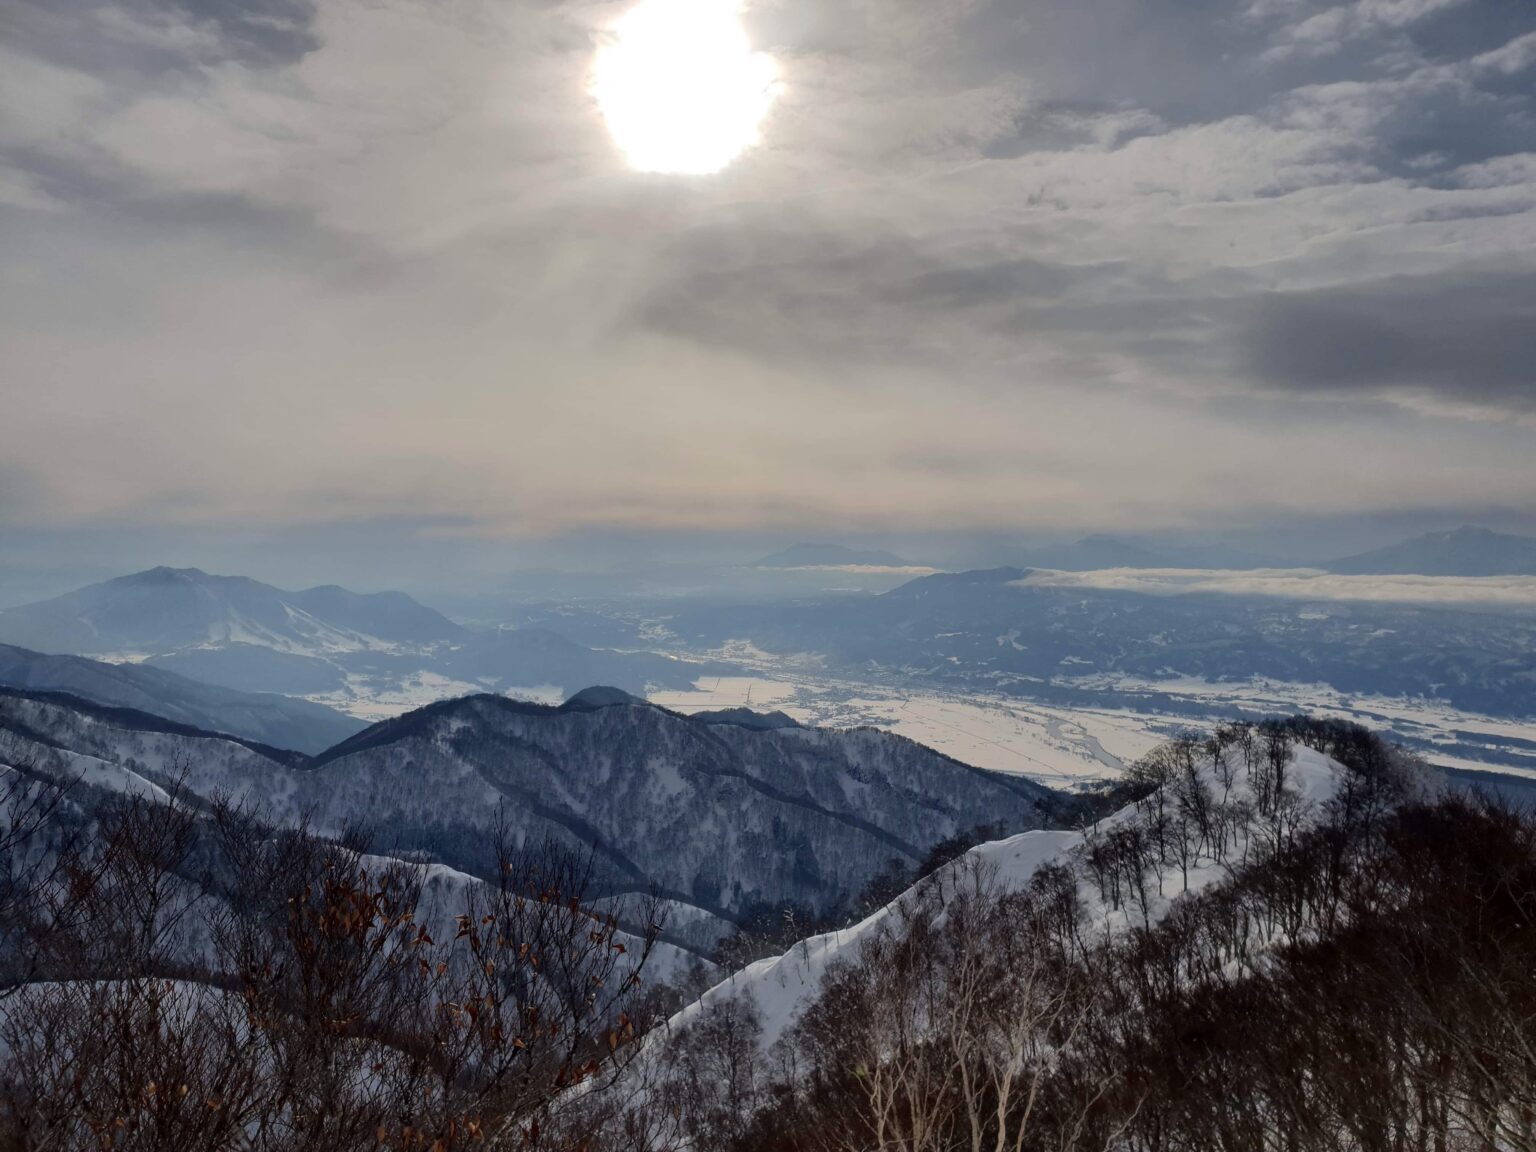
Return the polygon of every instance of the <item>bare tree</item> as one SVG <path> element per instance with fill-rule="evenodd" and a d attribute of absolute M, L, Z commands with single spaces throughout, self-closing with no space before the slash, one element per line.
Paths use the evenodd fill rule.
<path fill-rule="evenodd" d="M 637 936 L 620 932 L 617 917 L 589 910 L 593 858 L 546 844 L 519 851 L 505 833 L 497 839 L 497 877 L 488 881 L 369 853 L 361 833 L 323 840 L 306 827 L 272 828 L 246 810 L 217 801 L 206 815 L 171 792 L 108 803 L 95 820 L 93 841 L 59 885 L 74 905 L 68 965 L 20 990 L 0 1020 L 0 1091 L 6 1136 L 23 1147 L 58 1149 L 446 1149 L 459 1146 L 577 1148 L 590 1146 L 602 1114 L 589 1106 L 632 1052 L 636 1031 L 631 1014 L 659 928 L 654 897 L 627 910 L 643 926 Z M 424 895 L 431 876 L 444 880 L 432 901 Z"/>

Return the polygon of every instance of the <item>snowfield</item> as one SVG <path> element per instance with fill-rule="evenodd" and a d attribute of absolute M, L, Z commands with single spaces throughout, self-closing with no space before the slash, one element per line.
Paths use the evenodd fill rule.
<path fill-rule="evenodd" d="M 1067 788 L 1119 777 L 1128 765 L 1165 740 L 1179 726 L 1169 718 L 1139 715 L 1131 711 L 1057 708 L 979 692 L 956 693 L 890 688 L 873 683 L 851 682 L 785 671 L 754 677 L 705 677 L 693 691 L 661 691 L 650 694 L 651 702 L 686 714 L 740 707 L 783 711 L 801 723 L 821 727 L 873 726 L 892 731 L 971 765 L 1022 776 L 1052 787 Z"/>

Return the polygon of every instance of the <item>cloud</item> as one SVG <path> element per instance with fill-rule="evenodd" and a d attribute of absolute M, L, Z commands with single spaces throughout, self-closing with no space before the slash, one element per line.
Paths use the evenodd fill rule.
<path fill-rule="evenodd" d="M 1276 36 L 1277 43 L 1268 54 L 1271 59 L 1291 52 L 1319 55 L 1336 54 L 1351 42 L 1407 28 L 1430 17 L 1466 5 L 1470 0 L 1345 0 L 1331 3 L 1307 15 L 1297 23 L 1285 26 Z"/>
<path fill-rule="evenodd" d="M 672 180 L 627 172 L 586 92 L 586 67 L 611 6 L 573 0 L 511 6 L 486 0 L 46 3 L 18 3 L 0 59 L 0 312 L 7 408 L 0 449 L 50 495 L 8 509 L 35 522 L 305 525 L 389 516 L 514 537 L 585 525 L 657 530 L 803 526 L 1132 527 L 1479 504 L 1534 511 L 1529 338 L 1536 225 L 1536 116 L 1526 72 L 1533 35 L 1491 0 L 1232 6 L 1209 0 L 944 0 L 761 0 L 748 14 L 759 47 L 776 54 L 784 84 L 758 147 L 716 179 Z M 1265 56 L 1276 43 L 1313 43 L 1332 21 L 1337 50 Z"/>
<path fill-rule="evenodd" d="M 1186 595 L 1217 595 L 1272 598 L 1308 602 L 1377 602 L 1460 607 L 1536 608 L 1536 577 L 1341 576 L 1310 569 L 1283 569 L 1240 571 L 1203 571 L 1172 569 L 1118 569 L 1077 573 L 1036 570 L 1016 584 L 1021 587 L 1085 588 L 1163 596 Z"/>
<path fill-rule="evenodd" d="M 1472 405 L 1536 411 L 1536 268 L 1491 267 L 1383 280 L 1372 284 L 1268 295 L 1255 301 L 1248 327 L 1248 362 L 1257 376 L 1275 386 L 1301 392 L 1356 390 L 1373 392 L 1420 389 Z"/>
<path fill-rule="evenodd" d="M 1536 65 L 1536 32 L 1528 32 L 1513 39 L 1495 49 L 1479 54 L 1470 61 L 1471 67 L 1480 72 L 1490 72 L 1507 76 L 1514 76 Z"/>

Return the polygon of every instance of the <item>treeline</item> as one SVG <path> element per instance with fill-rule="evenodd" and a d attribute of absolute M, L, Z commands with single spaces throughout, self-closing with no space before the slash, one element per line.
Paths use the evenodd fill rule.
<path fill-rule="evenodd" d="M 612 1085 L 645 1022 L 659 1013 L 644 978 L 658 930 L 654 900 L 628 908 L 627 921 L 654 925 L 637 939 L 587 908 L 593 861 L 547 845 L 518 848 L 504 830 L 490 838 L 497 880 L 485 883 L 443 870 L 370 854 L 361 835 L 324 840 L 302 827 L 272 828 L 236 805 L 199 802 L 168 777 L 160 794 L 111 797 L 10 768 L 0 803 L 0 1148 L 19 1150 L 432 1150 L 468 1147 L 594 1149 L 605 1146 L 590 1102 Z"/>
<path fill-rule="evenodd" d="M 968 861 L 918 888 L 824 976 L 820 996 L 776 1046 L 764 1051 L 758 1007 L 749 996 L 713 1003 L 657 1052 L 650 1091 L 674 1123 L 636 1122 L 634 1147 L 759 1152 L 1122 1150 L 1126 1152 L 1444 1152 L 1536 1149 L 1536 822 L 1474 796 L 1429 791 L 1411 762 L 1364 730 L 1340 723 L 1299 721 L 1223 727 L 1207 739 L 1178 739 L 1137 766 L 1141 792 L 1134 816 L 1087 829 L 1081 850 L 1015 889 Z M 1344 765 L 1330 798 L 1313 806 L 1295 783 L 1297 743 L 1322 750 Z"/>

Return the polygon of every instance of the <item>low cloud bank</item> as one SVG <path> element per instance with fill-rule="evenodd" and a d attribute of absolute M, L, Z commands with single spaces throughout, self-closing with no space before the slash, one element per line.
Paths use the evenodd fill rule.
<path fill-rule="evenodd" d="M 1536 576 L 1472 577 L 1340 575 L 1314 569 L 1202 570 L 1170 569 L 1116 569 L 1081 572 L 1067 572 L 1036 569 L 1015 584 L 1021 587 L 1075 587 L 1134 592 L 1152 595 L 1218 594 L 1304 600 L 1387 602 L 1455 606 L 1492 606 L 1536 609 Z"/>

